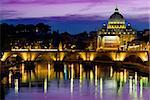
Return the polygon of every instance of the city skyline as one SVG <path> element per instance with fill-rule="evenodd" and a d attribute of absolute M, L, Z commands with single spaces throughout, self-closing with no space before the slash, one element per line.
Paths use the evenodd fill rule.
<path fill-rule="evenodd" d="M 101 0 L 96 0 L 92 1 L 88 0 L 68 0 L 61 1 L 45 0 L 44 1 L 38 0 L 31 0 L 33 1 L 25 0 L 19 0 L 21 1 L 15 0 L 2 0 L 1 3 L 1 16 L 2 14 L 1 20 L 2 18 L 1 23 L 5 22 L 9 24 L 35 24 L 39 22 L 45 23 L 51 26 L 53 30 L 59 30 L 60 32 L 64 32 L 66 31 L 71 33 L 72 34 L 76 34 L 80 32 L 87 31 L 95 31 L 99 29 L 102 25 L 103 23 L 107 23 L 107 21 L 110 15 L 113 14 L 116 4 L 119 9 L 119 12 L 123 15 L 127 22 L 127 23 L 131 23 L 131 24 L 136 30 L 140 31 L 149 28 L 149 18 L 150 12 L 149 14 L 150 7 L 149 7 L 144 4 L 146 1 L 149 5 L 149 1 L 145 0 L 145 2 L 138 0 L 131 1 L 127 0 L 128 1 L 115 0 L 109 1 L 111 0 L 105 0 L 107 1 Z"/>

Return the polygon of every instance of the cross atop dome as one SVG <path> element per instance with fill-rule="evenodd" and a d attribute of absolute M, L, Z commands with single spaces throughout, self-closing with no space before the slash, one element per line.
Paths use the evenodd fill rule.
<path fill-rule="evenodd" d="M 118 9 L 116 4 L 115 12 L 119 12 L 119 9 Z"/>

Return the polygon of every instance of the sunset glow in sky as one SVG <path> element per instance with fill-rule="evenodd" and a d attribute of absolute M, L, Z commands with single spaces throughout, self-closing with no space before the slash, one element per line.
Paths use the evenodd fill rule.
<path fill-rule="evenodd" d="M 150 10 L 150 1 L 148 0 L 0 0 L 0 10 L 1 20 L 14 19 L 36 18 L 66 18 L 67 20 L 71 19 L 78 20 L 107 20 L 112 13 L 113 13 L 117 3 L 117 5 L 121 14 L 127 19 L 134 20 L 141 22 L 147 23 L 149 22 Z"/>

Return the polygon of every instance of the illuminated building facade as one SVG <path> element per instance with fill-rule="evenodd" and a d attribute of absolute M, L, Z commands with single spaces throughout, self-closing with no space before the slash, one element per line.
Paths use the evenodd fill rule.
<path fill-rule="evenodd" d="M 108 21 L 108 24 L 103 24 L 103 27 L 98 31 L 97 42 L 97 50 L 103 49 L 106 50 L 118 50 L 116 49 L 126 50 L 128 47 L 128 42 L 129 42 L 135 39 L 136 37 L 136 33 L 134 29 L 132 28 L 130 24 L 127 24 L 126 26 L 126 22 L 124 18 L 119 12 L 118 8 L 116 8 L 115 11 L 110 17 Z"/>

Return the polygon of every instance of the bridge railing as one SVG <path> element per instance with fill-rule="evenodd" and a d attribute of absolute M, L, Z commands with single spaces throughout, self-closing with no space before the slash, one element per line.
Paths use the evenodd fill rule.
<path fill-rule="evenodd" d="M 110 51 L 115 52 L 141 52 L 145 51 L 149 52 L 146 50 L 103 50 L 103 49 L 96 51 L 98 50 L 86 50 L 72 49 L 67 49 L 65 50 L 60 50 L 63 51 L 68 51 L 81 52 L 87 52 L 85 51 L 92 52 L 106 52 Z M 61 51 L 58 49 L 11 49 L 11 51 Z M 9 51 L 8 49 L 6 52 Z"/>

